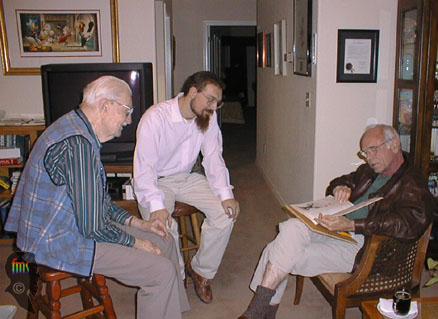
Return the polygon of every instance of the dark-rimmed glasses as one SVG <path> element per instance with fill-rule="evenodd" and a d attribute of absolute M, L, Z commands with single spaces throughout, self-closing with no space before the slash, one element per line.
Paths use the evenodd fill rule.
<path fill-rule="evenodd" d="M 215 103 L 216 105 L 216 110 L 218 110 L 223 107 L 224 103 L 222 100 L 216 100 L 216 98 L 209 96 L 208 96 L 201 91 L 197 91 L 200 93 L 207 99 L 207 105 L 211 107 L 212 105 L 213 107 Z"/>
<path fill-rule="evenodd" d="M 367 159 L 370 155 L 375 155 L 380 147 L 382 146 L 391 140 L 393 139 L 387 139 L 382 143 L 376 146 L 372 146 L 368 148 L 365 150 L 361 150 L 357 153 L 359 157 L 363 159 Z"/>

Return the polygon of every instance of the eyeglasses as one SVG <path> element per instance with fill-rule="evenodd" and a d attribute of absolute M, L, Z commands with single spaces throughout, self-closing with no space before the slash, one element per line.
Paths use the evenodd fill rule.
<path fill-rule="evenodd" d="M 358 152 L 358 156 L 363 159 L 367 159 L 370 155 L 375 155 L 380 147 L 382 146 L 391 140 L 393 139 L 387 139 L 382 143 L 376 146 L 372 146 L 368 148 L 365 150 L 361 150 Z"/>
<path fill-rule="evenodd" d="M 122 106 L 127 109 L 126 114 L 127 117 L 132 114 L 134 110 L 134 106 L 130 106 L 125 104 L 123 104 L 115 100 L 111 99 L 110 101 L 117 103 L 118 105 Z"/>
<path fill-rule="evenodd" d="M 197 91 L 200 93 L 207 99 L 207 105 L 210 106 L 214 106 L 212 105 L 216 104 L 216 110 L 218 110 L 223 107 L 224 103 L 222 100 L 217 101 L 214 97 L 210 97 L 206 95 L 201 91 Z"/>

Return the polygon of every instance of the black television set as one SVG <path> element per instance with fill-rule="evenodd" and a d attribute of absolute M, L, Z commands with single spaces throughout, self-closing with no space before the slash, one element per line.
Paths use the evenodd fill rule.
<path fill-rule="evenodd" d="M 134 149 L 136 138 L 136 128 L 141 117 L 148 107 L 153 104 L 153 88 L 152 63 L 85 63 L 83 64 L 49 64 L 41 66 L 41 72 L 44 112 L 46 126 L 48 126 L 64 114 L 72 110 L 77 108 L 82 100 L 82 92 L 84 87 L 90 82 L 101 76 L 110 75 L 117 77 L 124 80 L 130 85 L 132 92 L 132 100 L 135 108 L 132 114 L 132 123 L 123 129 L 122 135 L 103 144 L 101 151 L 101 158 L 104 163 L 132 163 Z"/>

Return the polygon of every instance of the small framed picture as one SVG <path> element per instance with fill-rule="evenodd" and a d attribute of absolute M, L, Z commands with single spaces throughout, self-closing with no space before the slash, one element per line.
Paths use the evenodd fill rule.
<path fill-rule="evenodd" d="M 272 67 L 272 44 L 271 33 L 267 33 L 265 37 L 265 43 L 266 43 L 265 47 L 266 61 L 265 66 L 268 67 Z"/>
<path fill-rule="evenodd" d="M 379 50 L 379 30 L 352 30 L 338 29 L 337 72 L 336 82 L 377 82 L 378 48 Z"/>
<path fill-rule="evenodd" d="M 266 66 L 266 42 L 265 44 L 266 39 L 265 35 L 265 31 L 264 31 L 257 33 L 257 66 L 263 68 Z"/>

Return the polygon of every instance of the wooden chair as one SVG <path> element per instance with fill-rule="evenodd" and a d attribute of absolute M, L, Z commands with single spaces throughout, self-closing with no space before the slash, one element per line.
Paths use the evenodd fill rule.
<path fill-rule="evenodd" d="M 38 319 L 40 310 L 48 319 L 76 319 L 81 318 L 116 319 L 111 297 L 110 297 L 108 289 L 106 285 L 105 276 L 98 274 L 94 274 L 92 280 L 84 277 L 76 277 L 76 275 L 56 270 L 39 265 L 38 270 L 37 289 L 32 298 L 32 304 L 35 314 L 29 313 L 28 319 Z M 60 299 L 76 293 L 80 293 L 83 310 L 67 315 L 61 315 L 61 304 Z M 77 278 L 77 285 L 61 289 L 61 281 L 72 277 Z M 96 299 L 98 304 L 94 305 L 92 296 Z M 45 285 L 45 295 L 42 295 L 44 283 Z"/>
<path fill-rule="evenodd" d="M 394 292 L 401 287 L 405 287 L 411 290 L 415 296 L 419 296 L 419 289 L 432 224 L 418 241 L 410 243 L 403 243 L 389 237 L 372 235 L 365 243 L 363 255 L 357 268 L 353 273 L 333 273 L 323 274 L 310 278 L 332 307 L 332 314 L 334 319 L 344 319 L 346 308 L 359 306 L 362 301 L 378 299 L 380 297 L 391 298 Z M 297 276 L 294 304 L 299 304 L 302 293 L 304 276 Z"/>
<path fill-rule="evenodd" d="M 185 265 L 190 261 L 190 251 L 199 249 L 200 243 L 200 232 L 201 234 L 200 226 L 198 220 L 197 213 L 202 213 L 196 208 L 188 204 L 181 202 L 176 201 L 174 211 L 171 216 L 178 220 L 180 228 L 181 250 L 182 254 L 183 253 Z M 186 217 L 190 218 L 191 225 L 190 230 L 186 222 Z"/>

